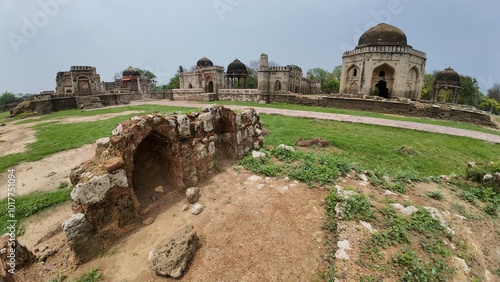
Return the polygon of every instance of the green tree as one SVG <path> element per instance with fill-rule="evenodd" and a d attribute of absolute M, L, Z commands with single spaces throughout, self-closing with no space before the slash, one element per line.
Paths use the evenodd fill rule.
<path fill-rule="evenodd" d="M 247 74 L 246 84 L 247 88 L 252 89 L 257 89 L 258 87 L 258 72 L 252 68 L 247 66 Z"/>
<path fill-rule="evenodd" d="M 472 77 L 468 76 L 461 75 L 460 77 L 461 85 L 462 89 L 460 91 L 458 103 L 463 104 L 474 106 L 476 107 L 479 106 L 484 99 L 484 95 L 481 93 L 480 88 L 476 79 Z"/>
<path fill-rule="evenodd" d="M 332 72 L 333 77 L 338 81 L 340 82 L 342 69 L 342 65 L 339 65 L 335 66 Z"/>
<path fill-rule="evenodd" d="M 156 88 L 157 80 L 157 76 L 152 72 L 148 70 L 145 70 L 137 68 L 142 77 L 145 77 L 149 79 L 151 84 L 151 88 L 153 89 Z"/>
<path fill-rule="evenodd" d="M 486 98 L 479 106 L 480 109 L 486 111 L 488 111 L 492 113 L 497 115 L 500 114 L 500 104 L 497 100 L 490 98 Z"/>
<path fill-rule="evenodd" d="M 434 91 L 433 88 L 433 84 L 438 71 L 437 72 L 436 70 L 431 73 L 428 73 L 424 74 L 423 81 L 423 85 L 422 89 L 421 98 L 423 100 L 430 100 L 432 96 Z"/>
<path fill-rule="evenodd" d="M 16 101 L 17 100 L 16 95 L 10 92 L 5 91 L 5 93 L 4 91 L 0 97 L 0 105 L 4 105 L 12 103 Z"/>
<path fill-rule="evenodd" d="M 339 89 L 340 81 L 341 66 L 336 66 L 331 73 L 321 68 L 317 68 L 311 69 L 311 75 L 313 80 L 319 80 L 321 83 L 321 89 L 322 93 L 338 93 Z"/>
<path fill-rule="evenodd" d="M 180 87 L 180 85 L 179 72 L 177 72 L 174 77 L 171 78 L 167 84 L 162 86 L 163 89 L 179 89 Z"/>
<path fill-rule="evenodd" d="M 492 87 L 488 89 L 487 93 L 487 97 L 491 99 L 495 99 L 496 101 L 500 102 L 500 83 L 495 83 Z"/>

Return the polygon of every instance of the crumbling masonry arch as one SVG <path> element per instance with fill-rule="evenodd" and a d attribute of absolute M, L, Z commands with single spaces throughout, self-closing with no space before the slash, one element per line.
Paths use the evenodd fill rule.
<path fill-rule="evenodd" d="M 98 140 L 96 154 L 93 159 L 72 170 L 71 180 L 74 187 L 70 197 L 75 201 L 74 210 L 75 214 L 62 225 L 71 247 L 79 260 L 83 262 L 95 256 L 113 241 L 137 227 L 147 214 L 143 209 L 157 187 L 161 185 L 163 190 L 176 190 L 180 191 L 208 180 L 218 169 L 221 165 L 227 164 L 243 156 L 253 149 L 257 150 L 262 147 L 263 140 L 260 119 L 254 109 L 245 109 L 240 113 L 236 113 L 226 108 L 209 106 L 199 113 L 166 116 L 157 114 L 140 117 L 132 117 L 130 121 L 120 123 L 113 131 L 111 137 Z M 159 205 L 165 204 L 164 197 L 157 200 Z M 93 248 L 88 247 L 88 241 L 93 241 Z"/>

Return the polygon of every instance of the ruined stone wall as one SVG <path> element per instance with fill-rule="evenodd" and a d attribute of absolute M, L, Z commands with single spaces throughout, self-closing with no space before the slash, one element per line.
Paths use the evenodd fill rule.
<path fill-rule="evenodd" d="M 312 96 L 291 95 L 289 94 L 274 94 L 276 95 L 271 95 L 270 98 L 271 102 L 294 104 L 309 106 L 323 106 L 324 102 L 322 97 Z"/>
<path fill-rule="evenodd" d="M 68 110 L 77 108 L 77 105 L 76 100 L 73 96 L 72 98 L 53 98 L 52 101 L 53 106 L 53 110 L 56 111 Z"/>
<path fill-rule="evenodd" d="M 485 113 L 477 111 L 469 111 L 458 109 L 441 107 L 418 103 L 407 103 L 392 101 L 387 101 L 364 99 L 357 99 L 333 97 L 324 97 L 323 106 L 330 107 L 354 110 L 363 110 L 389 114 L 393 114 L 406 116 L 423 117 L 435 119 L 448 120 L 472 123 L 496 128 L 489 115 Z"/>
<path fill-rule="evenodd" d="M 71 194 L 75 203 L 73 216 L 64 223 L 63 228 L 73 250 L 80 261 L 85 261 L 95 256 L 109 243 L 135 228 L 142 218 L 144 206 L 150 202 L 149 195 L 159 185 L 164 189 L 172 191 L 182 191 L 205 181 L 216 172 L 223 162 L 233 161 L 241 157 L 251 150 L 261 148 L 263 140 L 259 115 L 252 109 L 245 109 L 240 114 L 223 107 L 206 107 L 203 112 L 184 115 L 165 116 L 158 114 L 139 117 L 132 117 L 130 121 L 120 123 L 113 131 L 111 137 L 98 140 L 96 153 L 93 159 L 74 169 L 71 174 L 71 181 L 75 187 Z M 87 241 L 92 241 L 94 246 L 88 247 Z"/>
<path fill-rule="evenodd" d="M 103 106 L 129 104 L 131 99 L 132 99 L 131 94 L 103 94 L 98 96 Z"/>
<path fill-rule="evenodd" d="M 227 101 L 250 102 L 257 102 L 266 101 L 268 95 L 257 89 L 219 89 L 218 100 Z"/>

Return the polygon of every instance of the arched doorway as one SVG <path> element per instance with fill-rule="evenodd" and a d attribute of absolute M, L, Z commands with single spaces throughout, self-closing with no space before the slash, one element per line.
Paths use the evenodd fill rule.
<path fill-rule="evenodd" d="M 353 82 L 350 86 L 349 93 L 352 94 L 358 94 L 358 86 L 356 82 Z"/>
<path fill-rule="evenodd" d="M 276 91 L 280 91 L 281 89 L 281 83 L 278 79 L 277 81 L 276 79 L 274 89 Z"/>
<path fill-rule="evenodd" d="M 408 71 L 406 79 L 407 85 L 405 96 L 405 98 L 416 99 L 417 99 L 416 87 L 418 82 L 419 74 L 418 76 L 418 71 L 416 67 L 413 67 Z"/>
<path fill-rule="evenodd" d="M 90 85 L 89 79 L 86 77 L 79 77 L 78 80 L 78 86 L 79 94 L 83 96 L 85 95 L 89 95 L 91 94 Z"/>
<path fill-rule="evenodd" d="M 140 204 L 143 211 L 146 210 L 165 193 L 167 193 L 183 186 L 182 177 L 182 167 L 181 158 L 177 158 L 173 155 L 174 149 L 174 145 L 163 135 L 153 130 L 138 146 L 134 155 L 134 167 L 132 171 L 134 192 Z"/>
<path fill-rule="evenodd" d="M 378 95 L 385 98 L 389 98 L 389 91 L 387 87 L 387 84 L 385 80 L 379 80 L 377 84 L 375 84 L 376 92 L 378 92 Z"/>
<path fill-rule="evenodd" d="M 383 63 L 385 64 L 380 65 L 373 70 L 372 77 L 372 85 L 371 89 L 372 89 L 374 95 L 378 95 L 385 98 L 391 98 L 391 92 L 393 88 L 395 77 L 395 69 L 387 63 Z"/>
<path fill-rule="evenodd" d="M 214 85 L 213 81 L 210 81 L 208 84 L 208 91 L 209 93 L 213 93 L 214 91 Z"/>

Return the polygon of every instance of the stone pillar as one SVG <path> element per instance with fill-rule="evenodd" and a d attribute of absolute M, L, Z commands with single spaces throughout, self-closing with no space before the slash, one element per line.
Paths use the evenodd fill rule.
<path fill-rule="evenodd" d="M 72 216 L 61 225 L 68 240 L 71 249 L 75 254 L 79 262 L 83 263 L 88 261 L 97 256 L 103 249 L 104 240 L 97 232 L 94 226 L 86 219 L 84 214 L 79 213 Z"/>

